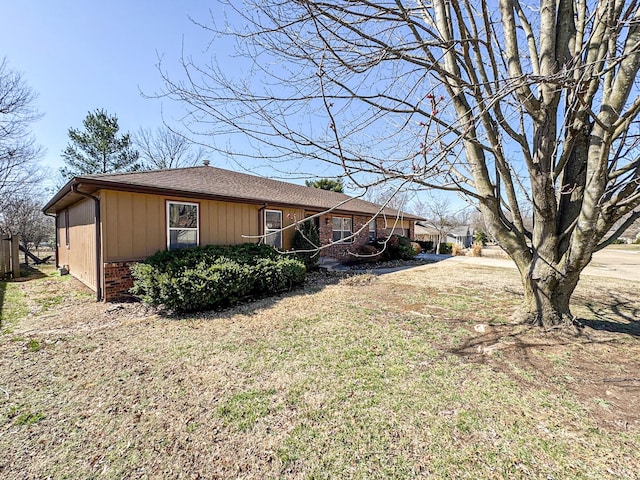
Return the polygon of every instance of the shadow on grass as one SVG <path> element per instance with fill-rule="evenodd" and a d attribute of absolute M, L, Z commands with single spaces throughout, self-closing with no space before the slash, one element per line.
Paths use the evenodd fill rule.
<path fill-rule="evenodd" d="M 589 302 L 584 305 L 594 317 L 585 319 L 579 319 L 582 324 L 594 330 L 625 334 L 640 338 L 640 305 L 617 294 L 611 294 L 606 304 L 594 304 Z"/>
<path fill-rule="evenodd" d="M 453 354 L 478 363 L 485 363 L 495 352 L 509 351 L 525 363 L 536 364 L 536 359 L 531 356 L 531 352 L 551 347 L 570 346 L 578 341 L 587 344 L 616 344 L 620 338 L 616 336 L 599 336 L 598 332 L 604 332 L 640 338 L 640 305 L 636 299 L 631 300 L 615 293 L 609 295 L 606 301 L 597 304 L 591 303 L 582 304 L 591 314 L 578 319 L 579 323 L 585 327 L 575 330 L 568 327 L 547 331 L 537 327 L 521 325 L 489 325 L 486 332 L 473 335 L 455 348 L 448 350 Z"/>
<path fill-rule="evenodd" d="M 38 269 L 33 267 L 30 265 L 20 264 L 20 277 L 10 281 L 17 282 L 23 282 L 35 280 L 43 278 L 48 276 Z"/>

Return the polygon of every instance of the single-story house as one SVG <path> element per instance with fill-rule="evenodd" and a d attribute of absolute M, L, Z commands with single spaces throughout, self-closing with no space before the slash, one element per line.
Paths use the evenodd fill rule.
<path fill-rule="evenodd" d="M 440 238 L 438 230 L 433 226 L 425 222 L 416 221 L 414 225 L 414 236 L 415 240 L 429 242 L 429 241 L 433 243 L 434 247 L 436 246 Z"/>
<path fill-rule="evenodd" d="M 446 235 L 441 236 L 437 228 L 433 225 L 427 222 L 421 221 L 416 221 L 414 227 L 414 239 L 421 241 L 432 241 L 435 247 L 438 242 L 457 244 L 464 248 L 470 247 L 474 241 L 474 229 L 470 226 L 461 226 L 452 228 L 446 231 Z"/>
<path fill-rule="evenodd" d="M 469 247 L 473 244 L 474 240 L 474 231 L 472 227 L 467 225 L 463 225 L 452 229 L 448 232 L 446 242 L 451 243 L 457 244 L 465 248 Z"/>
<path fill-rule="evenodd" d="M 56 217 L 56 263 L 95 291 L 98 300 L 109 301 L 125 297 L 132 284 L 129 266 L 161 250 L 169 250 L 208 244 L 235 244 L 249 242 L 265 242 L 283 250 L 291 250 L 296 223 L 312 217 L 318 227 L 322 246 L 321 255 L 343 259 L 361 245 L 376 237 L 397 233 L 412 237 L 414 222 L 418 217 L 342 194 L 231 171 L 205 165 L 196 167 L 125 173 L 110 173 L 73 177 L 43 208 L 44 213 Z"/>

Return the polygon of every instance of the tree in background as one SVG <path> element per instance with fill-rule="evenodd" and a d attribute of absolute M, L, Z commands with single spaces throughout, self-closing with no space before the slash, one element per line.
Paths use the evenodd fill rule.
<path fill-rule="evenodd" d="M 205 151 L 202 147 L 196 147 L 182 134 L 165 127 L 158 127 L 155 131 L 148 129 L 140 128 L 134 136 L 134 141 L 137 148 L 140 153 L 140 159 L 145 169 L 167 169 L 192 166 L 199 164 L 204 159 Z"/>
<path fill-rule="evenodd" d="M 32 245 L 37 249 L 39 244 L 44 241 L 49 240 L 53 233 L 54 226 L 53 219 L 44 215 L 41 210 L 42 204 L 37 200 L 35 196 L 30 193 L 22 195 L 15 195 L 5 201 L 0 216 L 0 232 L 7 235 L 20 235 L 20 242 L 25 250 L 25 263 L 28 264 L 27 253 L 30 249 Z"/>
<path fill-rule="evenodd" d="M 215 35 L 236 37 L 239 57 L 249 63 L 241 78 L 233 78 L 234 72 L 219 65 L 196 65 L 189 56 L 183 59 L 184 79 L 176 81 L 164 74 L 165 94 L 190 105 L 192 127 L 210 138 L 219 133 L 240 132 L 249 142 L 229 142 L 244 156 L 243 145 L 261 144 L 280 162 L 287 158 L 299 165 L 323 162 L 342 168 L 351 183 L 361 188 L 387 181 L 413 188 L 436 188 L 461 193 L 482 212 L 489 232 L 517 265 L 525 292 L 521 320 L 543 327 L 575 325 L 569 302 L 582 272 L 596 251 L 613 242 L 640 214 L 640 99 L 636 83 L 640 66 L 640 10 L 636 1 L 586 0 L 493 1 L 463 0 L 373 2 L 361 0 L 327 2 L 264 0 L 243 3 L 223 2 L 245 25 L 210 28 Z M 534 221 L 529 229 L 522 217 L 529 203 Z M 612 225 L 627 214 L 631 216 L 610 235 Z M 245 78 L 246 71 L 254 71 L 261 78 Z M 265 159 L 264 150 L 254 154 Z"/>
<path fill-rule="evenodd" d="M 364 200 L 391 208 L 399 211 L 404 210 L 407 203 L 407 193 L 401 186 L 393 185 L 395 186 L 383 183 L 376 185 L 367 185 L 366 190 L 363 196 Z"/>
<path fill-rule="evenodd" d="M 67 180 L 75 176 L 82 175 L 116 172 L 126 172 L 140 170 L 139 155 L 138 151 L 134 149 L 131 137 L 128 133 L 119 134 L 118 118 L 114 115 L 110 115 L 103 109 L 98 109 L 93 112 L 89 112 L 83 123 L 84 131 L 73 128 L 69 129 L 68 133 L 70 140 L 62 155 L 66 166 L 61 169 L 62 176 Z"/>
<path fill-rule="evenodd" d="M 341 178 L 334 179 L 326 178 L 321 178 L 317 180 L 306 180 L 305 183 L 307 187 L 311 187 L 341 193 L 343 193 L 344 187 L 343 182 Z"/>
<path fill-rule="evenodd" d="M 41 148 L 37 146 L 30 130 L 30 125 L 41 117 L 33 107 L 37 96 L 25 83 L 20 73 L 10 70 L 5 59 L 0 62 L 0 210 L 3 210 L 3 203 L 15 195 L 19 195 L 41 181 L 42 175 L 36 163 L 42 152 Z"/>
<path fill-rule="evenodd" d="M 427 222 L 420 222 L 436 230 L 438 235 L 438 240 L 436 246 L 436 255 L 441 253 L 441 246 L 446 240 L 447 236 L 453 229 L 466 223 L 465 216 L 455 212 L 451 203 L 447 198 L 443 197 L 429 196 L 428 201 L 424 202 L 419 201 L 415 203 L 414 210 L 417 214 L 425 218 Z"/>

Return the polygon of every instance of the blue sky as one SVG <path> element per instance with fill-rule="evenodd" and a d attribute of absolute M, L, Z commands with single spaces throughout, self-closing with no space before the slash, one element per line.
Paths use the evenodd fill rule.
<path fill-rule="evenodd" d="M 126 1 L 116 0 L 105 2 L 58 0 L 14 1 L 0 0 L 0 10 L 4 19 L 0 34 L 0 57 L 5 56 L 10 68 L 21 72 L 25 80 L 38 96 L 36 108 L 45 116 L 32 127 L 37 141 L 47 149 L 41 163 L 56 172 L 63 164 L 60 154 L 67 144 L 69 127 L 81 128 L 83 120 L 89 111 L 102 108 L 118 117 L 122 131 L 135 132 L 139 127 L 154 128 L 161 125 L 163 114 L 168 124 L 178 125 L 182 107 L 173 101 L 143 98 L 139 92 L 154 93 L 161 88 L 161 80 L 156 66 L 159 54 L 164 56 L 163 65 L 177 71 L 178 61 L 183 44 L 186 52 L 198 55 L 205 50 L 211 39 L 208 34 L 189 20 L 189 16 L 206 23 L 210 18 L 209 8 L 216 8 L 214 3 L 195 0 Z M 223 167 L 226 160 L 218 158 L 213 163 Z M 221 12 L 212 11 L 213 16 L 221 16 Z"/>

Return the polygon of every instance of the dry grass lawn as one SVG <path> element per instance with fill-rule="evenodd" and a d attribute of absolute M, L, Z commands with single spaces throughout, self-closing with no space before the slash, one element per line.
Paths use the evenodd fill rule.
<path fill-rule="evenodd" d="M 519 302 L 520 289 L 515 270 L 436 264 L 378 277 L 366 275 L 317 282 L 291 294 L 220 312 L 174 318 L 160 316 L 138 304 L 107 305 L 94 303 L 92 294 L 70 277 L 59 278 L 50 268 L 24 281 L 3 283 L 2 331 L 0 341 L 0 479 L 48 478 L 359 479 L 415 478 L 640 479 L 640 301 L 637 283 L 585 277 L 575 298 L 575 310 L 587 325 L 580 338 L 509 325 L 510 315 Z"/>

